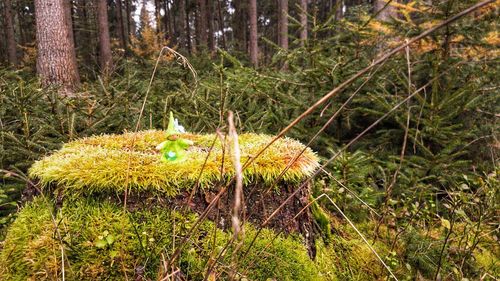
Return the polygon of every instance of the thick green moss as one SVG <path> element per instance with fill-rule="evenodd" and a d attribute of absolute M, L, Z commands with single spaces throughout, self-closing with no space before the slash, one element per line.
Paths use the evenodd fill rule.
<path fill-rule="evenodd" d="M 187 214 L 153 207 L 149 210 L 132 212 L 124 211 L 123 207 L 109 202 L 98 202 L 92 199 L 66 201 L 61 209 L 55 210 L 51 202 L 38 197 L 21 210 L 18 218 L 9 229 L 3 250 L 0 255 L 0 280 L 60 280 L 62 276 L 62 256 L 64 252 L 64 271 L 66 280 L 124 280 L 125 273 L 131 279 L 140 266 L 144 266 L 144 275 L 154 280 L 160 270 L 160 262 L 162 255 L 166 257 L 172 254 L 173 249 L 192 226 L 197 217 L 193 214 Z M 275 234 L 272 230 L 264 229 L 250 251 L 248 257 L 240 261 L 238 268 L 239 273 L 251 280 L 264 280 L 275 277 L 281 280 L 322 280 L 314 263 L 308 256 L 305 248 L 298 237 L 280 235 L 271 243 Z M 231 234 L 215 228 L 212 222 L 206 222 L 194 235 L 182 253 L 177 265 L 190 281 L 203 279 L 208 259 L 217 255 L 231 236 Z M 230 264 L 232 249 L 231 246 L 217 268 L 223 280 L 227 273 L 222 270 Z M 246 233 L 243 249 L 247 249 L 256 231 L 251 225 L 245 225 Z"/>
<path fill-rule="evenodd" d="M 229 143 L 224 144 L 214 135 L 199 135 L 185 134 L 181 137 L 193 141 L 194 145 L 188 149 L 185 162 L 161 162 L 159 152 L 154 148 L 165 139 L 165 133 L 161 131 L 144 131 L 136 134 L 130 133 L 119 135 L 105 135 L 81 139 L 67 144 L 58 152 L 35 163 L 29 171 L 30 176 L 37 178 L 44 184 L 55 183 L 74 194 L 121 191 L 131 187 L 135 191 L 160 191 L 169 196 L 177 195 L 181 189 L 188 189 L 198 178 L 203 168 L 199 183 L 204 186 L 229 177 L 234 174 L 228 151 Z M 261 180 L 271 183 L 289 163 L 304 147 L 300 142 L 287 138 L 281 138 L 260 156 L 243 172 L 246 183 Z M 318 158 L 308 147 L 302 156 L 298 158 L 284 175 L 283 180 L 289 182 L 298 181 L 311 174 L 318 166 Z M 241 162 L 245 162 L 271 141 L 272 136 L 253 134 L 241 134 L 239 138 L 241 153 Z M 215 145 L 209 156 L 210 148 L 215 139 Z"/>

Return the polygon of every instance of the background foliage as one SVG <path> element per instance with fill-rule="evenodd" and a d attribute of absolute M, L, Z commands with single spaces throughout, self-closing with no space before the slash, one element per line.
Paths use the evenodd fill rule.
<path fill-rule="evenodd" d="M 290 132 L 289 136 L 307 143 L 326 121 L 353 93 L 357 93 L 336 119 L 310 146 L 325 159 L 332 156 L 373 122 L 419 88 L 424 89 L 341 154 L 315 182 L 314 195 L 329 194 L 364 232 L 385 245 L 384 258 L 401 277 L 410 275 L 433 279 L 438 272 L 444 280 L 498 276 L 498 201 L 498 111 L 500 102 L 498 88 L 498 53 L 496 13 L 482 12 L 449 26 L 410 48 L 407 56 L 403 53 L 384 63 L 363 86 L 367 76 L 360 79 L 332 99 L 322 108 L 307 117 Z M 196 75 L 175 59 L 163 60 L 157 69 L 146 104 L 144 118 L 140 120 L 141 128 L 166 128 L 169 111 L 173 111 L 191 132 L 212 132 L 224 126 L 224 115 L 227 110 L 235 111 L 239 131 L 275 134 L 327 92 L 367 65 L 388 48 L 422 31 L 436 22 L 460 11 L 475 1 L 446 1 L 453 4 L 416 5 L 401 9 L 403 16 L 393 23 L 382 23 L 371 19 L 366 5 L 351 9 L 343 20 L 313 20 L 311 39 L 305 45 L 285 52 L 268 42 L 266 48 L 277 48 L 266 66 L 256 70 L 248 65 L 246 59 L 238 52 L 219 50 L 213 57 L 202 53 L 188 58 Z M 149 55 L 145 57 L 120 57 L 115 73 L 106 80 L 89 70 L 76 98 L 61 98 L 56 89 L 42 88 L 28 63 L 20 70 L 0 68 L 0 168 L 22 174 L 36 160 L 59 148 L 63 142 L 90 135 L 134 130 L 155 61 Z M 25 183 L 4 172 L 0 193 L 0 225 L 10 222 Z M 340 278 L 353 278 L 349 266 L 366 266 L 342 260 L 342 249 L 330 254 L 339 257 L 337 267 L 346 270 L 335 274 Z M 338 212 L 325 200 L 319 200 L 332 220 L 337 220 Z M 289 70 L 278 71 L 284 61 Z M 331 233 L 338 231 L 333 222 Z"/>

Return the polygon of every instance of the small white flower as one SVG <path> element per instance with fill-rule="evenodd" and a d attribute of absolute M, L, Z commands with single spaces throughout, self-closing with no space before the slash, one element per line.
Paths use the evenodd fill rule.
<path fill-rule="evenodd" d="M 172 151 L 169 151 L 168 153 L 168 157 L 172 158 L 176 156 L 176 153 Z"/>

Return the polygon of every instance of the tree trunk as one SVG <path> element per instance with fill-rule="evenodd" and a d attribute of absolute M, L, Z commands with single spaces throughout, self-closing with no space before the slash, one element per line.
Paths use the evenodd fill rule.
<path fill-rule="evenodd" d="M 218 27 L 221 33 L 222 47 L 224 49 L 226 49 L 226 43 L 224 27 L 224 20 L 222 14 L 221 0 L 215 0 L 217 1 L 218 13 Z"/>
<path fill-rule="evenodd" d="M 111 71 L 113 67 L 112 55 L 110 43 L 110 39 L 108 21 L 108 13 L 107 0 L 98 0 L 97 3 L 98 30 L 99 34 L 99 61 L 102 73 L 107 77 Z"/>
<path fill-rule="evenodd" d="M 93 62 L 94 44 L 94 36 L 92 36 L 91 30 L 94 22 L 89 20 L 90 15 L 88 14 L 91 10 L 92 5 L 91 1 L 85 0 L 78 0 L 77 3 L 77 15 L 78 19 L 77 32 L 77 36 L 81 42 L 86 42 L 80 48 L 76 50 L 82 57 L 83 61 L 89 63 Z"/>
<path fill-rule="evenodd" d="M 160 1 L 158 0 L 154 0 L 155 12 L 155 13 L 156 31 L 158 35 L 161 31 L 162 33 L 161 22 L 161 14 L 160 9 L 161 11 Z M 161 37 L 159 41 L 160 43 L 161 39 Z"/>
<path fill-rule="evenodd" d="M 378 13 L 376 17 L 378 19 L 382 21 L 389 21 L 395 16 L 395 12 L 394 8 L 390 5 L 385 6 L 387 5 L 385 4 L 390 0 L 373 0 L 373 7 L 374 13 Z"/>
<path fill-rule="evenodd" d="M 173 5 L 169 7 L 169 2 L 171 1 L 165 0 L 163 8 L 165 13 L 163 17 L 163 21 L 165 33 L 169 41 L 170 42 L 175 45 L 177 40 L 176 41 L 175 33 L 173 29 L 173 20 L 174 14 L 172 13 Z"/>
<path fill-rule="evenodd" d="M 206 0 L 207 8 L 207 13 L 208 31 L 207 36 L 208 34 L 208 45 L 209 49 L 212 53 L 215 52 L 216 45 L 214 33 L 214 5 L 213 0 Z"/>
<path fill-rule="evenodd" d="M 300 0 L 300 9 L 301 7 L 300 16 L 300 22 L 301 26 L 300 33 L 300 42 L 301 46 L 304 46 L 306 41 L 307 41 L 308 35 L 308 20 L 307 16 L 308 6 L 308 0 Z"/>
<path fill-rule="evenodd" d="M 170 1 L 168 0 L 166 2 L 171 4 L 170 5 L 165 12 L 167 16 L 168 14 L 168 31 L 170 35 L 171 33 L 172 44 L 174 45 L 178 44 L 178 35 L 179 37 L 178 31 L 176 27 L 177 26 L 176 21 L 176 13 L 174 12 L 175 6 L 174 0 L 170 3 Z"/>
<path fill-rule="evenodd" d="M 336 6 L 336 12 L 335 16 L 336 20 L 341 20 L 343 18 L 344 14 L 344 4 L 345 6 L 344 0 L 336 0 L 335 4 Z"/>
<path fill-rule="evenodd" d="M 179 0 L 178 5 L 179 3 L 179 22 L 181 26 L 180 25 L 179 39 L 179 43 L 182 49 L 183 48 L 188 48 L 188 52 L 190 50 L 190 46 L 188 46 L 187 42 L 189 34 L 188 30 L 189 26 L 189 21 L 187 17 L 186 12 L 185 0 Z"/>
<path fill-rule="evenodd" d="M 59 85 L 63 86 L 67 93 L 71 93 L 75 86 L 79 84 L 79 76 L 76 61 L 75 51 L 73 42 L 70 38 L 70 28 L 67 23 L 64 0 L 35 0 L 35 13 L 36 23 L 37 45 L 38 54 L 37 59 L 37 72 L 41 77 L 44 85 Z"/>
<path fill-rule="evenodd" d="M 65 16 L 65 21 L 68 28 L 69 33 L 68 34 L 69 39 L 73 41 L 73 45 L 76 46 L 76 42 L 74 34 L 73 17 L 73 1 L 71 0 L 63 0 L 64 4 Z"/>
<path fill-rule="evenodd" d="M 129 36 L 134 33 L 135 33 L 135 28 L 132 27 L 133 25 L 131 18 L 130 0 L 125 0 L 126 19 L 127 29 L 127 39 L 131 37 Z"/>
<path fill-rule="evenodd" d="M 278 29 L 279 46 L 284 50 L 288 50 L 288 0 L 279 0 Z"/>
<path fill-rule="evenodd" d="M 5 28 L 7 47 L 8 61 L 11 65 L 16 66 L 18 65 L 17 54 L 16 43 L 14 29 L 12 10 L 12 5 L 11 0 L 5 0 L 4 7 L 5 24 Z"/>
<path fill-rule="evenodd" d="M 206 0 L 197 0 L 197 32 L 198 42 L 199 46 L 203 47 L 207 47 L 208 40 L 207 31 L 207 17 Z"/>
<path fill-rule="evenodd" d="M 251 62 L 254 67 L 258 67 L 258 54 L 257 21 L 257 5 L 256 0 L 249 0 L 249 7 L 248 12 L 249 10 L 250 32 L 250 43 L 249 41 L 250 56 Z"/>
<path fill-rule="evenodd" d="M 247 52 L 247 20 L 248 14 L 247 9 L 247 5 L 246 1 L 239 0 L 241 1 L 236 1 L 232 2 L 234 6 L 235 11 L 233 17 L 233 35 L 235 48 L 239 51 L 243 52 Z"/>
<path fill-rule="evenodd" d="M 195 46 L 192 42 L 191 37 L 191 31 L 189 11 L 186 11 L 186 38 L 187 46 L 189 54 L 192 54 L 196 52 Z"/>
<path fill-rule="evenodd" d="M 120 40 L 121 46 L 122 48 L 126 53 L 127 49 L 127 41 L 126 37 L 123 23 L 122 8 L 122 0 L 116 0 L 116 10 L 117 24 Z"/>

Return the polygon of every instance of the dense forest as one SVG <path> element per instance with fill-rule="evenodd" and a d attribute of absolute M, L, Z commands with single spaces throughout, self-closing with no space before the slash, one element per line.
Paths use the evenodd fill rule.
<path fill-rule="evenodd" d="M 2 0 L 0 10 L 0 280 L 454 280 L 498 280 L 500 276 L 500 218 L 499 161 L 500 73 L 499 0 L 19 0 Z"/>

